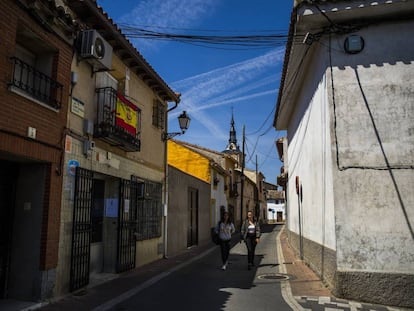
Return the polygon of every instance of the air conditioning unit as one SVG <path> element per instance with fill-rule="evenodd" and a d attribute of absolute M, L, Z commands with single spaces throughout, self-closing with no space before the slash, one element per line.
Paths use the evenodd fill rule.
<path fill-rule="evenodd" d="M 94 70 L 106 70 L 111 69 L 112 59 L 112 47 L 95 29 L 91 29 L 82 31 L 79 38 L 79 57 L 88 61 L 94 68 Z"/>

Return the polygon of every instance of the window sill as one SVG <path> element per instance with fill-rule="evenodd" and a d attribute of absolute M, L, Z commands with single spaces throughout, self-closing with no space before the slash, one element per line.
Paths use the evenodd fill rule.
<path fill-rule="evenodd" d="M 41 106 L 57 113 L 59 110 L 52 107 L 40 101 L 33 97 L 16 87 L 12 85 L 13 86 L 9 86 L 9 90 L 12 92 L 25 98 L 40 105 Z"/>

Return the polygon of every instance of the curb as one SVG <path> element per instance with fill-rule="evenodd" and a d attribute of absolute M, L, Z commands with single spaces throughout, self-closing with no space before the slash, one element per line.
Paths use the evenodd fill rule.
<path fill-rule="evenodd" d="M 281 293 L 283 298 L 290 307 L 294 310 L 301 311 L 305 311 L 305 310 L 297 301 L 293 295 L 291 289 L 290 283 L 291 282 L 287 281 L 285 282 L 281 282 Z M 288 274 L 286 268 L 284 264 L 284 259 L 282 247 L 281 248 L 280 236 L 285 227 L 283 226 L 281 230 L 279 232 L 276 237 L 276 242 L 278 258 L 279 265 L 279 269 L 280 273 L 284 274 Z"/>

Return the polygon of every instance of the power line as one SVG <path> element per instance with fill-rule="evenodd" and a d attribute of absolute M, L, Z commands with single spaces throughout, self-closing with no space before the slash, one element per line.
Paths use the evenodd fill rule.
<path fill-rule="evenodd" d="M 142 39 L 163 40 L 181 42 L 179 43 L 196 44 L 206 47 L 215 47 L 220 46 L 250 48 L 271 48 L 285 46 L 287 42 L 288 36 L 287 31 L 280 31 L 277 33 L 269 33 L 269 30 L 255 31 L 249 31 L 251 34 L 243 35 L 216 35 L 217 32 L 227 33 L 225 31 L 211 30 L 192 30 L 194 34 L 183 34 L 172 32 L 167 32 L 152 30 L 126 24 L 118 24 L 122 32 L 126 37 L 136 39 Z M 197 34 L 197 32 L 205 32 L 211 34 Z M 152 29 L 160 28 L 163 29 L 162 27 L 152 27 Z"/>
<path fill-rule="evenodd" d="M 220 29 L 191 28 L 179 27 L 168 26 L 154 25 L 133 24 L 123 23 L 118 23 L 118 26 L 122 28 L 135 28 L 158 29 L 166 29 L 170 30 L 171 29 L 184 31 L 205 32 L 225 32 L 229 33 L 256 32 L 278 32 L 287 33 L 287 30 L 281 29 L 278 30 L 274 29 L 260 30 L 256 30 L 226 29 L 228 30 Z"/>
<path fill-rule="evenodd" d="M 255 132 L 250 133 L 246 134 L 248 136 L 257 134 L 265 125 L 267 121 L 268 121 L 270 117 L 274 115 L 274 110 L 275 112 L 276 105 L 273 105 L 273 107 L 271 111 L 261 125 Z M 265 133 L 269 132 L 267 131 L 269 130 L 265 131 Z M 260 136 L 261 136 L 265 134 L 261 134 Z"/>

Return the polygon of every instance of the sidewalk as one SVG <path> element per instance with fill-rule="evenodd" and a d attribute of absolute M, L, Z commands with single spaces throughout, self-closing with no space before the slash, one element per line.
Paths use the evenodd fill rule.
<path fill-rule="evenodd" d="M 290 284 L 292 295 L 296 297 L 307 296 L 317 297 L 321 296 L 328 297 L 334 297 L 328 287 L 324 285 L 323 281 L 301 260 L 297 256 L 292 248 L 290 247 L 285 229 L 282 229 L 278 243 L 279 241 L 283 252 L 284 262 L 288 274 L 295 276 L 289 281 Z"/>
<path fill-rule="evenodd" d="M 323 310 L 336 311 L 334 310 L 368 311 L 377 310 L 375 311 L 404 310 L 411 310 L 411 309 L 391 307 L 358 302 L 341 299 L 335 297 L 330 290 L 309 266 L 302 261 L 290 246 L 288 240 L 284 226 L 277 241 L 282 251 L 285 269 L 287 274 L 293 276 L 289 281 L 289 294 L 295 299 L 299 306 L 298 310 Z"/>
<path fill-rule="evenodd" d="M 92 286 L 69 295 L 59 300 L 55 303 L 51 303 L 45 306 L 40 306 L 36 308 L 31 307 L 20 311 L 27 311 L 35 309 L 45 311 L 86 311 L 95 310 L 96 307 L 105 305 L 105 308 L 99 308 L 99 310 L 105 310 L 140 291 L 148 287 L 174 272 L 196 260 L 205 256 L 217 248 L 215 245 L 210 244 L 203 246 L 199 246 L 190 248 L 178 255 L 167 259 L 161 259 L 138 268 L 134 270 L 119 274 L 117 278 L 111 280 L 98 285 Z"/>

